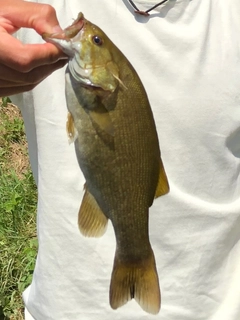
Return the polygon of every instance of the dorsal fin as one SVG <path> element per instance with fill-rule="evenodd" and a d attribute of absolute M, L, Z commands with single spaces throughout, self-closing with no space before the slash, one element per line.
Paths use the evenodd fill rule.
<path fill-rule="evenodd" d="M 169 191 L 169 186 L 167 177 L 163 164 L 162 160 L 160 158 L 160 163 L 159 178 L 158 183 L 155 194 L 155 198 L 156 198 L 163 195 L 167 194 Z"/>

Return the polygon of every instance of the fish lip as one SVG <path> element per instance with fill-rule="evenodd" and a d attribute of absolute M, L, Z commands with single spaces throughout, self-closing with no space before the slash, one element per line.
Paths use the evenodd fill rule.
<path fill-rule="evenodd" d="M 78 15 L 77 19 L 69 26 L 59 33 L 53 33 L 51 34 L 47 33 L 43 33 L 42 36 L 43 40 L 47 41 L 45 42 L 55 43 L 54 40 L 64 40 L 68 42 L 73 38 L 83 29 L 85 22 L 84 15 L 80 12 Z"/>

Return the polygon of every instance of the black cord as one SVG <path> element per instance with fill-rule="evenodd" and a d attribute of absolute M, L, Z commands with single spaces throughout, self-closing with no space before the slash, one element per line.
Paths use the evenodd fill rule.
<path fill-rule="evenodd" d="M 149 9 L 145 11 L 142 11 L 138 9 L 138 8 L 132 0 L 128 0 L 129 2 L 135 10 L 135 14 L 136 13 L 143 15 L 148 16 L 150 11 L 151 11 L 157 7 L 163 4 L 169 0 L 164 0 L 159 3 L 155 5 Z"/>

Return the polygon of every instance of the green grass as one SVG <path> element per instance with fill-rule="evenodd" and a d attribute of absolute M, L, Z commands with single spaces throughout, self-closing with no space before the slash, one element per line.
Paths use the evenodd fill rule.
<path fill-rule="evenodd" d="M 0 101 L 0 320 L 8 319 L 15 320 L 19 320 L 23 319 L 23 304 L 21 295 L 24 290 L 31 282 L 35 261 L 37 249 L 36 226 L 36 211 L 37 195 L 36 188 L 28 162 L 26 141 L 23 121 L 16 107 L 6 103 L 2 105 Z"/>

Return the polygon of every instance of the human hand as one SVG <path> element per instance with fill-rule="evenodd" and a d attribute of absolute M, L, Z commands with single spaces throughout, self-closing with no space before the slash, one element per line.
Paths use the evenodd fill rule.
<path fill-rule="evenodd" d="M 45 32 L 52 33 L 61 31 L 54 8 L 49 5 L 22 1 L 23 0 L 1 0 L 0 23 L 0 96 L 6 96 L 22 92 L 31 90 L 45 78 L 54 71 L 62 67 L 66 64 L 67 60 L 66 56 L 54 45 L 50 43 L 38 44 L 23 44 L 11 35 L 22 27 L 31 28 L 35 30 L 40 35 Z"/>

